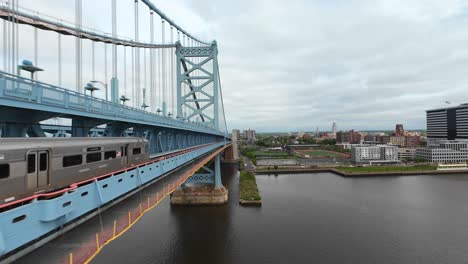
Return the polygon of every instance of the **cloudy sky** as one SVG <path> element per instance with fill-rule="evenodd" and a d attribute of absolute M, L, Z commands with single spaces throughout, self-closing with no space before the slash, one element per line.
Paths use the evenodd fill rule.
<path fill-rule="evenodd" d="M 468 94 L 468 1 L 458 0 L 268 0 L 161 0 L 153 2 L 168 15 L 189 31 L 205 40 L 217 39 L 219 46 L 219 58 L 226 113 L 229 128 L 252 128 L 262 131 L 279 131 L 314 130 L 317 125 L 322 130 L 330 130 L 333 121 L 337 122 L 339 129 L 392 129 L 396 123 L 403 123 L 407 128 L 416 129 L 425 128 L 425 109 L 444 106 L 446 101 L 456 104 L 465 102 Z M 35 5 L 45 2 L 56 4 L 43 7 L 57 15 L 73 17 L 73 11 L 61 0 L 20 0 Z M 106 9 L 102 2 L 90 5 L 84 0 L 85 11 L 94 14 Z M 103 27 L 108 26 L 97 15 L 87 23 Z"/>

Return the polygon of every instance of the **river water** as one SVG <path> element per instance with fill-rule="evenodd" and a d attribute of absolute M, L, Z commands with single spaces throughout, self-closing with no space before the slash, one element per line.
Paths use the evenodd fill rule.
<path fill-rule="evenodd" d="M 224 171 L 224 183 L 230 190 L 228 205 L 215 207 L 171 207 L 168 200 L 146 216 L 127 233 L 109 245 L 94 259 L 93 263 L 273 263 L 412 263 L 468 263 L 468 175 L 450 176 L 416 176 L 349 179 L 326 173 L 283 175 L 276 176 L 258 175 L 257 180 L 264 202 L 262 208 L 246 208 L 238 205 L 238 175 L 234 167 L 225 167 Z"/>

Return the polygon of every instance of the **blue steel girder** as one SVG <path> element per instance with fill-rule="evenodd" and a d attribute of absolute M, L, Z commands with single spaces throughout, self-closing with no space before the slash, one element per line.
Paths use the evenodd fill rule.
<path fill-rule="evenodd" d="M 0 124 L 2 128 L 2 137 L 24 137 L 27 135 L 31 137 L 38 137 L 45 136 L 44 132 L 43 132 L 39 122 L 52 118 L 54 115 L 50 113 L 39 111 L 32 112 L 24 109 L 20 109 L 0 106 Z"/>
<path fill-rule="evenodd" d="M 204 183 L 205 184 L 207 183 L 212 185 L 216 188 L 220 188 L 224 185 L 222 185 L 221 174 L 221 164 L 220 159 L 221 161 L 220 155 L 222 154 L 217 154 L 211 163 L 212 169 L 207 166 L 203 166 L 200 170 L 189 178 L 184 184 Z"/>

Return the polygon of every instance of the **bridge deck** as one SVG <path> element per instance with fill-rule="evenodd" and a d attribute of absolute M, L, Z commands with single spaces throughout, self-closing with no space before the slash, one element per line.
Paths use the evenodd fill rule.
<path fill-rule="evenodd" d="M 221 136 L 223 134 L 215 129 L 162 116 L 142 110 L 114 103 L 55 86 L 25 78 L 20 77 L 3 72 L 0 72 L 0 105 L 4 106 L 27 109 L 38 111 L 55 113 L 63 117 L 72 116 L 79 116 L 104 120 L 116 121 L 169 128 L 209 134 Z"/>

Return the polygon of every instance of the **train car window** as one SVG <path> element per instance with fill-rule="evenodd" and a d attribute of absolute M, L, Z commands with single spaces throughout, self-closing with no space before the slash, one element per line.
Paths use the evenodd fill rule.
<path fill-rule="evenodd" d="M 88 148 L 87 150 L 88 152 L 99 151 L 101 150 L 101 147 L 91 147 L 93 148 Z"/>
<path fill-rule="evenodd" d="M 72 166 L 81 165 L 83 161 L 83 156 L 81 155 L 76 155 L 72 156 L 67 156 L 63 158 L 63 167 L 68 167 Z"/>
<path fill-rule="evenodd" d="M 29 154 L 28 157 L 28 173 L 34 173 L 36 170 L 36 154 Z"/>
<path fill-rule="evenodd" d="M 141 154 L 141 148 L 134 148 L 132 154 L 133 152 L 133 155 Z"/>
<path fill-rule="evenodd" d="M 39 170 L 42 171 L 46 171 L 47 169 L 47 154 L 45 153 L 41 153 L 40 156 L 40 161 L 39 168 L 40 166 Z"/>
<path fill-rule="evenodd" d="M 98 153 L 90 153 L 86 155 L 86 161 L 87 163 L 91 163 L 101 161 L 102 157 L 101 156 L 101 152 L 96 152 Z"/>
<path fill-rule="evenodd" d="M 9 164 L 0 164 L 0 179 L 4 179 L 9 177 L 10 172 L 10 168 Z"/>
<path fill-rule="evenodd" d="M 116 151 L 108 151 L 104 153 L 104 159 L 106 160 L 111 159 L 115 159 L 117 155 Z"/>

